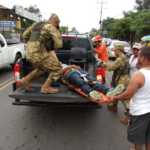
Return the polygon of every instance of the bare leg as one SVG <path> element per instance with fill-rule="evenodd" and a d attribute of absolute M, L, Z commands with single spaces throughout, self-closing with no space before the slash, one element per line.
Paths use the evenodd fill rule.
<path fill-rule="evenodd" d="M 146 148 L 146 150 L 150 150 L 150 143 L 146 142 L 145 146 Z"/>
<path fill-rule="evenodd" d="M 135 145 L 135 150 L 142 150 L 144 145 Z"/>

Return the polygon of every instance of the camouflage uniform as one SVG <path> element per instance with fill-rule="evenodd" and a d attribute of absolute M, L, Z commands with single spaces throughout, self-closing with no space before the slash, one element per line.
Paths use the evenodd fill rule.
<path fill-rule="evenodd" d="M 123 54 L 117 58 L 113 63 L 109 65 L 109 64 L 104 62 L 103 64 L 102 62 L 102 66 L 103 66 L 107 69 L 105 70 L 112 71 L 116 70 L 120 71 L 124 69 L 125 65 L 125 63 L 123 59 L 127 59 L 125 60 L 128 61 L 127 57 Z M 122 75 L 124 74 L 121 75 L 121 77 L 119 72 L 118 75 L 116 72 L 115 79 L 115 87 L 119 85 L 119 84 L 123 84 L 125 86 L 125 90 L 124 91 L 126 90 L 129 84 L 129 78 L 128 74 Z M 125 100 L 127 101 L 122 101 L 122 102 L 127 110 L 128 109 L 130 108 L 130 100 Z M 121 46 L 123 46 L 123 49 L 122 47 L 120 48 L 120 44 L 119 44 L 115 46 L 114 50 L 116 49 L 122 49 L 123 51 L 124 47 L 122 44 Z M 128 64 L 127 68 L 128 66 L 127 70 L 128 68 L 128 73 L 129 73 L 130 68 Z M 115 104 L 119 103 L 118 102 L 118 101 L 114 103 Z M 118 79 L 119 77 L 120 75 L 120 77 L 119 81 Z M 118 80 L 118 82 L 116 81 Z"/>
<path fill-rule="evenodd" d="M 22 36 L 25 41 L 28 42 L 26 50 L 26 59 L 30 61 L 34 66 L 36 69 L 30 73 L 36 77 L 41 75 L 48 71 L 50 72 L 49 75 L 48 79 L 51 80 L 55 81 L 59 79 L 62 73 L 62 65 L 56 58 L 51 55 L 50 55 L 48 51 L 53 50 L 52 47 L 49 47 L 49 49 L 46 49 L 43 44 L 42 44 L 38 41 L 30 41 L 29 39 L 31 35 L 32 30 L 37 23 L 38 22 L 35 22 L 24 32 Z M 63 47 L 62 39 L 57 29 L 50 24 L 48 23 L 42 26 L 40 32 L 41 35 L 39 36 L 49 39 L 51 38 L 54 42 L 53 48 L 56 49 Z M 60 22 L 59 18 L 54 14 L 51 15 L 55 18 L 56 18 L 58 22 Z"/>

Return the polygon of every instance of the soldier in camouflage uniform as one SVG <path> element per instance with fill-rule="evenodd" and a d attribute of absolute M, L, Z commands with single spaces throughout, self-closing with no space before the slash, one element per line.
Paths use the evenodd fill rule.
<path fill-rule="evenodd" d="M 31 91 L 29 84 L 34 78 L 44 74 L 47 71 L 49 71 L 49 76 L 45 83 L 44 84 L 41 89 L 41 93 L 56 93 L 59 91 L 58 90 L 53 88 L 50 86 L 53 81 L 57 81 L 60 77 L 62 74 L 62 64 L 59 62 L 55 53 L 53 50 L 56 49 L 63 47 L 62 39 L 57 29 L 59 26 L 60 21 L 57 15 L 56 14 L 52 14 L 48 21 L 49 22 L 42 22 L 36 23 L 38 22 L 33 23 L 23 34 L 23 39 L 27 42 L 28 42 L 26 50 L 26 59 L 32 63 L 36 69 L 34 70 L 29 74 L 25 77 L 20 80 L 20 84 L 22 85 L 25 90 Z"/>
<path fill-rule="evenodd" d="M 113 63 L 109 65 L 109 64 L 99 59 L 97 60 L 101 62 L 102 66 L 103 66 L 107 69 L 106 70 L 110 71 L 114 71 L 113 80 L 111 84 L 114 84 L 111 86 L 115 87 L 119 85 L 120 84 L 124 84 L 125 88 L 125 90 L 126 90 L 129 84 L 129 76 L 128 76 L 130 68 L 129 63 L 129 59 L 128 61 L 127 55 L 126 57 L 123 53 L 124 47 L 124 45 L 121 44 L 115 45 L 114 49 L 113 49 L 116 56 L 118 56 L 118 57 Z M 122 119 L 121 122 L 125 124 L 129 123 L 128 122 L 129 113 L 130 101 L 128 100 L 124 101 L 123 102 L 124 106 L 127 111 L 127 115 L 126 119 Z M 115 111 L 118 111 L 118 106 L 117 108 L 118 101 L 114 103 L 112 104 L 114 105 L 109 104 L 107 105 L 108 107 L 109 108 Z"/>

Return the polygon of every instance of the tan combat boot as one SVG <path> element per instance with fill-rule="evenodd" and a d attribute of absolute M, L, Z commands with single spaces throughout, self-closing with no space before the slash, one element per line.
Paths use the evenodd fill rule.
<path fill-rule="evenodd" d="M 58 91 L 58 89 L 55 89 L 50 86 L 52 83 L 53 82 L 47 79 L 45 83 L 44 84 L 41 89 L 41 93 L 47 94 L 50 93 L 57 93 Z"/>
<path fill-rule="evenodd" d="M 121 119 L 121 121 L 122 123 L 127 125 L 129 120 L 129 111 L 127 111 L 126 114 L 127 114 L 125 119 Z"/>
<path fill-rule="evenodd" d="M 119 111 L 118 110 L 117 104 L 107 104 L 107 106 L 110 110 L 111 109 L 115 111 Z"/>
<path fill-rule="evenodd" d="M 29 86 L 30 82 L 34 79 L 34 76 L 32 74 L 28 74 L 28 75 L 24 77 L 19 81 L 21 85 L 25 90 L 30 91 L 31 91 L 30 84 Z"/>

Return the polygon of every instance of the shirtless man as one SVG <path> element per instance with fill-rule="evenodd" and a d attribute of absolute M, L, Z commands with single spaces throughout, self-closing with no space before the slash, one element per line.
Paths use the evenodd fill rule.
<path fill-rule="evenodd" d="M 142 67 L 143 68 L 133 74 L 130 80 L 129 86 L 128 87 L 126 91 L 120 95 L 116 96 L 110 97 L 110 103 L 115 101 L 118 100 L 124 101 L 128 99 L 132 99 L 130 101 L 130 121 L 129 123 L 127 132 L 128 136 L 128 141 L 129 141 L 135 145 L 135 150 L 142 150 L 144 145 L 145 145 L 146 150 L 150 150 L 150 47 L 142 47 L 139 52 L 138 55 L 138 62 Z"/>

